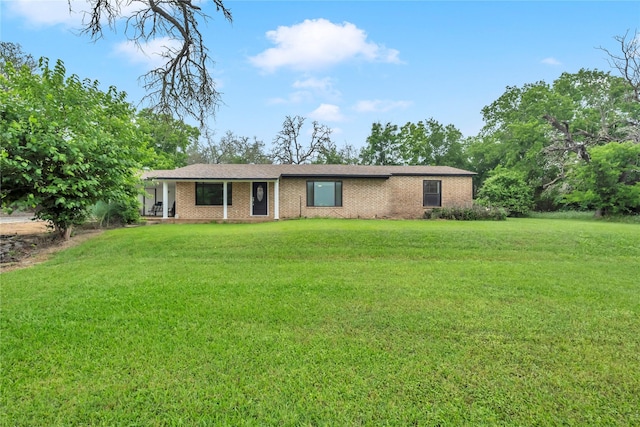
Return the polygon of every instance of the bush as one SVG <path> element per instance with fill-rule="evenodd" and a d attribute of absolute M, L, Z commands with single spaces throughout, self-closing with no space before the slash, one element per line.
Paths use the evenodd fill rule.
<path fill-rule="evenodd" d="M 481 205 L 501 207 L 507 210 L 510 216 L 526 216 L 533 206 L 533 192 L 531 187 L 527 184 L 522 176 L 517 172 L 504 169 L 497 169 L 490 178 L 485 181 L 478 194 L 478 198 L 477 203 Z"/>
<path fill-rule="evenodd" d="M 494 220 L 498 221 L 507 219 L 508 213 L 506 209 L 497 207 L 488 207 L 477 205 L 472 207 L 433 208 L 430 212 L 425 212 L 424 217 L 426 219 L 436 219 L 459 220 L 465 221 L 478 220 Z"/>
<path fill-rule="evenodd" d="M 137 203 L 116 203 L 112 202 L 108 203 L 100 201 L 93 206 L 92 211 L 92 215 L 98 223 L 100 227 L 120 226 L 137 222 L 140 218 Z"/>

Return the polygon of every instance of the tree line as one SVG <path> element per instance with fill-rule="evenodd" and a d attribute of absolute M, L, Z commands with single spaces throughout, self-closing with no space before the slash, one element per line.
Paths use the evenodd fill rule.
<path fill-rule="evenodd" d="M 67 75 L 63 62 L 59 60 L 52 66 L 46 58 L 35 60 L 14 43 L 0 42 L 0 133 L 2 140 L 0 155 L 2 208 L 6 210 L 32 208 L 37 217 L 51 222 L 62 236 L 68 236 L 72 227 L 86 221 L 90 206 L 106 201 L 118 204 L 135 219 L 140 169 L 171 169 L 193 163 L 308 163 L 386 165 L 446 165 L 477 172 L 475 183 L 479 203 L 504 206 L 514 214 L 526 214 L 530 209 L 553 210 L 564 208 L 595 209 L 604 214 L 640 214 L 640 66 L 638 33 L 615 37 L 621 47 L 619 55 L 604 48 L 617 75 L 604 71 L 583 69 L 576 73 L 564 73 L 551 83 L 542 81 L 507 88 L 499 98 L 482 109 L 484 125 L 478 135 L 465 138 L 453 124 L 442 124 L 431 117 L 413 124 L 374 123 L 364 145 L 359 151 L 349 144 L 339 147 L 332 141 L 330 128 L 313 120 L 310 133 L 302 132 L 307 118 L 288 115 L 269 147 L 261 140 L 227 132 L 218 139 L 206 129 L 189 125 L 168 110 L 147 108 L 137 111 L 115 87 L 102 91 L 98 82 Z"/>

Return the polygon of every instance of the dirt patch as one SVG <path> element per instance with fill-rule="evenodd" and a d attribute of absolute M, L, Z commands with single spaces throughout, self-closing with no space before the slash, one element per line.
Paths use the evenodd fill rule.
<path fill-rule="evenodd" d="M 102 230 L 91 229 L 87 230 L 77 230 L 70 240 L 63 241 L 47 227 L 45 222 L 37 221 L 6 223 L 0 224 L 0 273 L 28 267 L 45 261 L 54 253 L 74 246 L 102 233 Z"/>

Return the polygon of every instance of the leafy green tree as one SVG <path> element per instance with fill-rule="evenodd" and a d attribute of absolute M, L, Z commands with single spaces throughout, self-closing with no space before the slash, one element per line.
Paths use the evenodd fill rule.
<path fill-rule="evenodd" d="M 402 126 L 398 135 L 401 155 L 403 164 L 412 165 L 439 165 L 456 167 L 465 169 L 469 167 L 468 161 L 464 153 L 464 146 L 462 134 L 452 123 L 446 126 L 431 118 L 417 123 L 408 123 Z"/>
<path fill-rule="evenodd" d="M 640 144 L 635 144 L 631 142 L 621 143 L 613 142 L 605 145 L 594 147 L 590 150 L 590 161 L 575 164 L 568 174 L 569 182 L 573 189 L 565 197 L 569 203 L 573 203 L 584 209 L 596 209 L 601 215 L 636 213 L 640 213 Z"/>
<path fill-rule="evenodd" d="M 530 186 L 526 182 L 522 174 L 515 171 L 502 168 L 497 168 L 487 180 L 485 181 L 478 194 L 478 203 L 489 206 L 500 207 L 507 209 L 512 216 L 522 216 L 528 214 L 533 205 L 533 192 Z"/>
<path fill-rule="evenodd" d="M 40 59 L 41 74 L 32 73 L 26 66 L 16 70 L 9 61 L 0 74 L 0 134 L 2 141 L 0 152 L 0 167 L 2 171 L 0 195 L 3 209 L 35 209 L 35 217 L 50 222 L 63 238 L 69 238 L 73 226 L 84 223 L 90 207 L 100 201 L 128 204 L 138 196 L 138 173 L 141 162 L 150 153 L 145 144 L 147 138 L 135 124 L 135 111 L 125 99 L 125 94 L 111 87 L 105 92 L 99 90 L 97 81 L 81 80 L 75 75 L 67 76 L 61 60 L 51 70 L 46 59 Z"/>
<path fill-rule="evenodd" d="M 263 141 L 258 140 L 255 136 L 252 141 L 249 137 L 236 135 L 228 130 L 215 147 L 216 155 L 215 163 L 242 164 L 268 164 L 272 163 L 272 159 L 265 153 L 265 145 Z"/>
<path fill-rule="evenodd" d="M 332 142 L 320 152 L 314 163 L 319 164 L 358 164 L 360 160 L 356 150 L 352 145 L 344 143 L 346 144 L 339 148 Z"/>
<path fill-rule="evenodd" d="M 399 135 L 398 126 L 387 122 L 384 126 L 379 122 L 377 122 L 372 125 L 371 135 L 367 137 L 366 144 L 361 151 L 360 156 L 362 164 L 369 165 L 398 165 L 402 163 L 400 148 Z"/>
<path fill-rule="evenodd" d="M 188 148 L 193 145 L 197 144 L 200 133 L 199 129 L 189 125 L 166 114 L 158 114 L 149 109 L 143 109 L 138 114 L 136 121 L 141 130 L 150 135 L 150 139 L 149 146 L 155 151 L 156 156 L 143 165 L 155 169 L 172 169 L 179 167 L 186 166 L 188 158 Z"/>

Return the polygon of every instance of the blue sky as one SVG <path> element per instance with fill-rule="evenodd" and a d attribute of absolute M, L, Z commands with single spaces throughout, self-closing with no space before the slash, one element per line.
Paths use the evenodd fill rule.
<path fill-rule="evenodd" d="M 612 37 L 640 28 L 640 2 L 571 2 L 355 1 L 225 1 L 234 16 L 230 24 L 205 1 L 201 2 L 212 19 L 201 28 L 215 65 L 212 71 L 224 103 L 210 124 L 218 138 L 229 130 L 240 136 L 256 137 L 269 147 L 286 116 L 300 115 L 308 119 L 303 132 L 309 132 L 313 119 L 334 129 L 331 137 L 339 147 L 346 143 L 362 148 L 374 122 L 401 124 L 432 118 L 457 127 L 466 136 L 476 135 L 483 124 L 480 110 L 504 93 L 505 88 L 543 80 L 550 83 L 563 72 L 576 72 L 581 68 L 610 70 L 605 53 L 595 47 L 618 48 Z M 68 73 L 99 80 L 105 88 L 112 85 L 128 93 L 128 100 L 136 105 L 144 94 L 138 80 L 158 58 L 154 53 L 163 42 L 148 45 L 146 55 L 128 45 L 122 31 L 110 33 L 95 43 L 77 33 L 82 20 L 80 13 L 69 14 L 66 0 L 0 0 L 0 40 L 19 43 L 28 54 L 64 60 Z M 74 12 L 83 10 L 84 0 L 73 0 Z"/>

